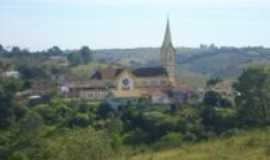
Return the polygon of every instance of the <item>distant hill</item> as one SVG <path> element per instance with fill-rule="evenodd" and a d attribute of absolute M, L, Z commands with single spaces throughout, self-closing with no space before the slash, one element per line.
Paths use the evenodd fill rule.
<path fill-rule="evenodd" d="M 217 76 L 225 78 L 234 78 L 238 76 L 245 67 L 252 65 L 262 64 L 266 64 L 270 63 L 270 49 L 261 47 L 233 48 L 235 47 L 224 47 L 218 48 L 214 46 L 209 47 L 195 48 L 177 48 L 177 63 L 178 71 L 183 70 L 180 72 L 189 72 L 193 74 L 197 74 L 209 77 L 210 76 Z M 159 48 L 135 48 L 133 49 L 118 49 L 96 50 L 95 53 L 95 58 L 101 60 L 112 63 L 117 63 L 134 67 L 159 65 Z"/>

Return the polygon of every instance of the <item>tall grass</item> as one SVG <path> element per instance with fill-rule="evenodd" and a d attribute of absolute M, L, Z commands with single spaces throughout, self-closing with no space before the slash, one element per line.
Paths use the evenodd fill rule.
<path fill-rule="evenodd" d="M 265 128 L 263 129 L 259 129 L 246 132 L 232 137 L 226 138 L 215 139 L 191 145 L 184 145 L 178 148 L 156 152 L 151 152 L 138 155 L 129 159 L 134 160 L 192 160 L 270 160 L 270 128 Z"/>

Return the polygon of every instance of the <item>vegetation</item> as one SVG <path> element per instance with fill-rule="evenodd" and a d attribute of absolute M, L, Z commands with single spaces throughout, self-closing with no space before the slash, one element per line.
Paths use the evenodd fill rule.
<path fill-rule="evenodd" d="M 188 160 L 220 160 L 224 159 L 231 160 L 246 160 L 244 159 L 253 160 L 269 160 L 269 143 L 270 137 L 269 135 L 270 131 L 268 127 L 263 129 L 258 129 L 254 130 L 246 131 L 235 136 L 209 140 L 194 144 L 188 144 L 180 146 L 180 147 L 168 150 L 158 151 L 149 151 L 145 153 L 134 156 L 131 160 L 150 160 L 148 159 L 157 160 L 177 160 L 181 159 Z"/>
<path fill-rule="evenodd" d="M 92 51 L 86 46 L 77 51 L 63 51 L 56 46 L 41 53 L 32 53 L 17 46 L 8 51 L 0 45 L 1 61 L 0 66 L 2 70 L 17 69 L 22 75 L 18 78 L 1 78 L 0 85 L 0 159 L 7 160 L 62 160 L 89 159 L 93 160 L 122 159 L 177 159 L 181 158 L 186 159 L 245 159 L 250 158 L 263 159 L 269 156 L 269 151 L 268 137 L 270 117 L 269 111 L 270 71 L 268 66 L 245 69 L 234 85 L 234 100 L 209 89 L 200 100 L 190 104 L 150 105 L 145 99 L 114 105 L 112 97 L 103 102 L 91 102 L 64 98 L 59 95 L 50 93 L 43 95 L 50 98 L 32 103 L 28 98 L 19 99 L 17 95 L 28 89 L 37 82 L 44 81 L 55 83 L 54 76 L 60 76 L 66 72 L 71 73 L 77 72 L 87 75 L 87 70 L 97 67 L 106 67 L 108 63 L 99 59 L 101 63 L 93 62 Z M 228 48 L 217 48 L 213 46 L 199 49 L 214 55 L 221 51 L 228 51 Z M 68 59 L 68 66 L 54 63 L 54 56 Z M 208 81 L 207 86 L 218 84 L 222 79 L 214 78 Z M 268 51 L 261 48 L 242 48 L 243 51 L 255 50 L 259 52 Z M 233 49 L 232 51 L 240 54 L 239 49 Z M 35 58 L 34 63 L 29 63 Z M 197 59 L 200 55 L 191 60 Z M 187 52 L 191 50 L 183 50 Z"/>
<path fill-rule="evenodd" d="M 91 50 L 86 46 L 85 46 L 80 49 L 80 50 L 73 53 L 69 54 L 67 58 L 68 58 L 68 59 L 71 63 L 72 65 L 87 64 L 93 60 L 93 54 Z"/>
<path fill-rule="evenodd" d="M 236 101 L 238 109 L 240 119 L 242 123 L 251 125 L 253 124 L 257 125 L 258 124 L 269 124 L 270 120 L 270 104 L 270 97 L 269 90 L 270 84 L 269 86 L 270 75 L 270 71 L 269 67 L 262 67 L 258 68 L 254 68 L 246 70 L 239 79 L 238 83 L 235 84 L 235 88 L 239 91 L 239 95 L 236 97 Z"/>
<path fill-rule="evenodd" d="M 195 87 L 204 87 L 208 77 L 222 77 L 224 80 L 229 79 L 235 79 L 241 75 L 243 68 L 247 68 L 251 66 L 256 66 L 262 64 L 269 64 L 270 56 L 270 49 L 261 47 L 246 47 L 242 48 L 228 47 L 217 47 L 213 45 L 208 46 L 203 44 L 200 48 L 177 48 L 177 71 L 179 76 L 186 83 Z M 41 66 L 41 68 L 50 68 L 52 61 L 49 57 L 56 56 L 68 59 L 71 70 L 74 67 L 86 66 L 93 61 L 104 64 L 119 64 L 130 67 L 153 66 L 159 65 L 159 48 L 146 48 L 124 49 L 91 50 L 89 47 L 85 46 L 80 49 L 74 50 L 63 50 L 59 47 L 55 46 L 43 51 L 30 51 L 26 49 L 22 49 L 18 47 L 14 47 L 10 50 L 1 45 L 0 50 L 0 62 L 7 63 L 13 68 L 22 68 L 20 66 L 32 64 L 30 67 L 37 66 Z"/>

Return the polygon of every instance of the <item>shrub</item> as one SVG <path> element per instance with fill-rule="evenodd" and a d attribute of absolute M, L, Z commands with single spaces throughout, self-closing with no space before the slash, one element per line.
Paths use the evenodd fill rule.
<path fill-rule="evenodd" d="M 22 133 L 34 133 L 41 130 L 44 126 L 44 123 L 42 118 L 38 113 L 31 111 L 29 111 L 26 115 L 20 122 L 19 128 L 22 135 Z"/>
<path fill-rule="evenodd" d="M 196 136 L 194 133 L 188 132 L 184 135 L 183 140 L 185 141 L 194 142 L 198 140 L 197 134 Z"/>
<path fill-rule="evenodd" d="M 230 137 L 241 134 L 242 133 L 244 132 L 242 130 L 237 128 L 232 128 L 234 129 L 230 129 L 224 132 L 223 132 L 221 136 L 224 137 Z"/>
<path fill-rule="evenodd" d="M 117 133 L 113 133 L 111 136 L 111 145 L 114 151 L 119 151 L 120 148 L 122 144 L 122 140 L 123 142 L 121 135 L 120 135 Z"/>
<path fill-rule="evenodd" d="M 201 132 L 200 136 L 202 136 L 199 138 L 204 139 L 208 139 L 213 138 L 217 136 L 217 132 L 216 134 L 215 132 L 210 130 L 206 130 L 206 131 Z"/>
<path fill-rule="evenodd" d="M 91 159 L 92 160 L 106 160 L 111 159 L 114 154 L 111 145 L 109 137 L 103 132 L 97 131 L 91 128 L 86 128 L 84 129 L 80 129 L 74 130 L 71 132 L 65 135 L 60 136 L 53 140 L 49 145 L 47 149 L 47 160 L 87 160 Z"/>
<path fill-rule="evenodd" d="M 10 158 L 10 160 L 29 160 L 31 159 L 26 156 L 28 155 L 26 155 L 22 152 L 16 152 L 12 154 Z"/>
<path fill-rule="evenodd" d="M 113 112 L 115 110 L 113 110 L 111 105 L 109 103 L 105 102 L 101 103 L 97 111 L 97 114 L 103 118 L 109 117 Z"/>
<path fill-rule="evenodd" d="M 88 126 L 90 121 L 89 122 L 89 118 L 87 114 L 82 113 L 78 113 L 71 119 L 71 123 L 70 121 L 72 127 L 77 127 L 75 126 L 80 127 L 84 127 Z"/>
<path fill-rule="evenodd" d="M 218 108 L 210 106 L 202 106 L 201 112 L 202 122 L 207 128 L 211 128 L 213 130 L 218 133 L 221 133 L 227 130 L 228 129 L 232 128 L 236 125 L 235 120 L 236 113 L 233 109 L 229 108 Z"/>
<path fill-rule="evenodd" d="M 143 130 L 139 128 L 134 129 L 136 130 L 130 131 L 127 133 L 126 134 L 124 137 L 124 143 L 126 144 L 130 144 L 135 145 L 149 142 L 149 134 Z"/>
<path fill-rule="evenodd" d="M 169 148 L 172 147 L 180 146 L 182 144 L 183 140 L 183 135 L 180 133 L 175 132 L 171 132 L 162 137 L 161 138 L 154 146 L 155 149 Z"/>
<path fill-rule="evenodd" d="M 33 110 L 41 115 L 47 125 L 51 125 L 56 123 L 57 121 L 58 115 L 57 117 L 55 108 L 50 106 L 46 104 L 40 104 L 42 105 L 38 105 L 33 108 Z"/>

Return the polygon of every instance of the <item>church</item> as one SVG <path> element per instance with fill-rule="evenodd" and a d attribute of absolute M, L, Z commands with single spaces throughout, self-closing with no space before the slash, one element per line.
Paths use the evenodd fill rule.
<path fill-rule="evenodd" d="M 122 98 L 127 97 L 152 97 L 154 100 L 154 97 L 163 97 L 157 100 L 167 102 L 167 97 L 165 93 L 175 87 L 177 82 L 176 77 L 176 50 L 173 46 L 169 20 L 168 18 L 163 42 L 160 51 L 160 66 L 131 69 L 126 67 L 120 68 L 108 67 L 108 68 L 95 71 L 89 80 L 85 81 L 78 81 L 70 82 L 65 85 L 66 87 L 67 96 L 90 100 L 102 100 L 109 96 L 120 97 Z"/>

